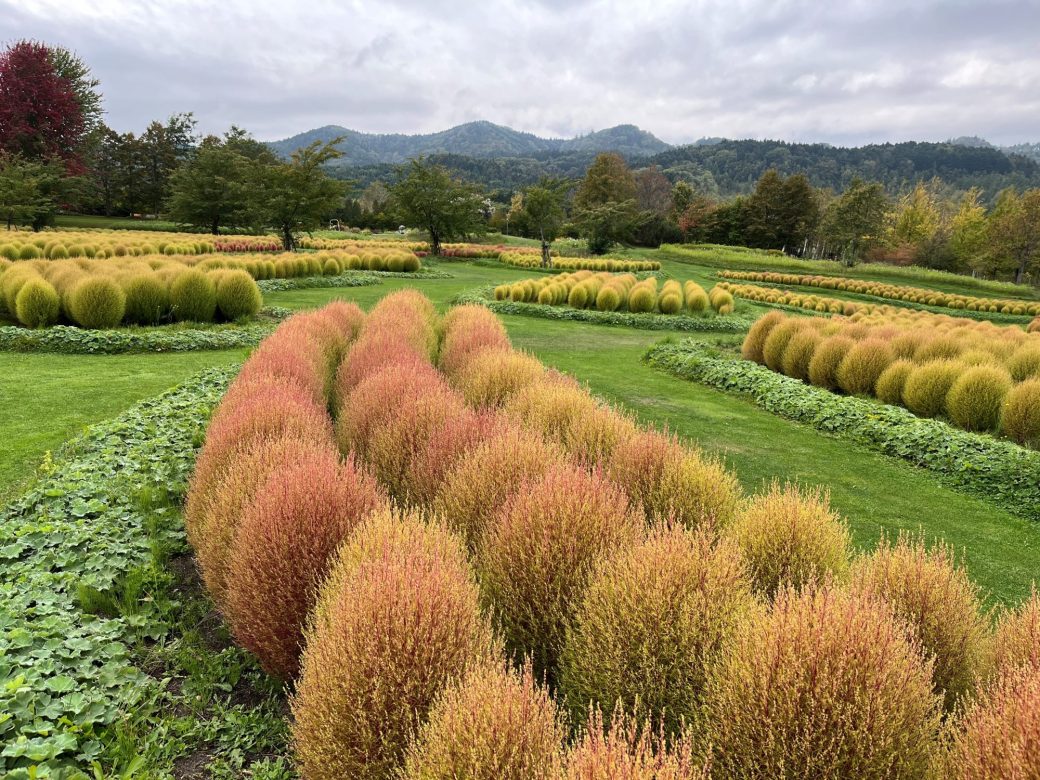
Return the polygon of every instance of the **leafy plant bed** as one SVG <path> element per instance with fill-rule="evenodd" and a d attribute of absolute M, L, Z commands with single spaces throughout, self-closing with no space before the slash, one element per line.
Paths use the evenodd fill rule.
<path fill-rule="evenodd" d="M 758 406 L 786 418 L 809 425 L 820 431 L 846 438 L 935 473 L 944 484 L 978 495 L 1016 515 L 1040 521 L 1040 454 L 987 436 L 961 431 L 939 420 L 919 418 L 906 410 L 855 397 L 839 396 L 774 372 L 758 364 L 728 356 L 699 343 L 685 342 L 676 344 L 661 344 L 648 351 L 646 361 L 652 366 L 693 381 L 730 392 L 750 396 Z"/>
<path fill-rule="evenodd" d="M 30 329 L 14 326 L 0 326 L 0 351 L 21 352 L 52 352 L 70 354 L 111 354 L 157 352 L 181 352 L 205 350 L 219 350 L 254 346 L 270 333 L 277 322 L 289 315 L 290 311 L 280 307 L 268 307 L 261 311 L 261 319 L 246 325 L 229 324 L 206 327 L 164 326 L 144 328 L 97 330 L 57 325 L 41 329 Z"/>
<path fill-rule="evenodd" d="M 623 312 L 607 312 L 539 304 L 493 300 L 493 287 L 485 287 L 478 290 L 461 293 L 452 302 L 456 304 L 475 304 L 482 305 L 499 314 L 528 316 L 554 320 L 578 322 L 653 330 L 671 330 L 693 332 L 716 332 L 735 333 L 747 331 L 753 320 L 740 316 L 711 316 L 699 317 L 680 315 L 650 314 Z"/>
<path fill-rule="evenodd" d="M 156 652 L 169 641 L 171 617 L 181 615 L 184 605 L 171 601 L 172 576 L 163 564 L 170 552 L 184 549 L 184 532 L 176 502 L 183 493 L 208 414 L 225 390 L 233 371 L 213 368 L 171 391 L 139 404 L 112 421 L 94 427 L 61 450 L 55 462 L 42 468 L 37 485 L 0 512 L 0 560 L 5 574 L 0 603 L 0 775 L 14 779 L 36 777 L 64 779 L 99 776 L 113 768 L 134 777 L 143 764 L 144 739 L 120 739 L 175 684 L 158 668 L 152 678 L 135 661 L 135 651 L 150 645 Z M 157 749 L 176 735 L 160 733 L 153 718 L 149 731 Z M 199 705 L 202 692 L 181 690 L 187 707 Z M 233 667 L 233 659 L 223 658 L 220 663 Z"/>

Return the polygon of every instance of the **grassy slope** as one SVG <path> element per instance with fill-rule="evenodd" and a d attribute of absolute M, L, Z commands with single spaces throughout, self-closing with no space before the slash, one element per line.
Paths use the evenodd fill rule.
<path fill-rule="evenodd" d="M 0 498 L 8 498 L 32 472 L 46 451 L 55 449 L 85 426 L 114 416 L 139 400 L 163 392 L 202 368 L 243 359 L 245 350 L 238 351 L 104 356 L 0 353 L 0 429 L 4 434 L 0 442 Z"/>
<path fill-rule="evenodd" d="M 829 486 L 834 505 L 849 518 L 857 543 L 869 547 L 881 532 L 920 528 L 930 535 L 941 536 L 964 552 L 973 576 L 998 600 L 1018 600 L 1028 592 L 1030 581 L 1040 569 L 1040 528 L 935 484 L 928 474 L 775 417 L 741 400 L 646 368 L 639 360 L 645 348 L 667 334 L 509 316 L 505 321 L 517 346 L 530 350 L 549 364 L 574 373 L 599 394 L 622 403 L 649 422 L 664 425 L 723 457 L 750 491 L 773 477 Z M 89 422 L 111 417 L 138 399 L 155 394 L 202 367 L 240 359 L 244 352 L 210 352 L 193 354 L 139 355 L 110 357 L 0 354 L 0 390 L 7 402 L 0 410 L 0 425 L 6 434 L 0 449 L 0 495 L 10 495 L 14 483 L 28 475 L 46 450 L 54 448 Z M 458 292 L 491 283 L 526 278 L 532 274 L 521 269 L 477 267 L 469 264 L 445 262 L 439 266 L 453 275 L 452 279 L 386 281 L 378 286 L 343 289 L 316 289 L 267 294 L 267 304 L 299 308 L 316 307 L 333 298 L 351 299 L 367 307 L 392 290 L 417 285 L 442 307 Z M 713 269 L 666 262 L 664 271 L 710 285 Z"/>

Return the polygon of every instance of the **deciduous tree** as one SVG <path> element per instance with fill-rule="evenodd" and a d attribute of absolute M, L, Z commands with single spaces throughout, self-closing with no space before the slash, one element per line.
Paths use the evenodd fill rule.
<path fill-rule="evenodd" d="M 321 225 L 325 217 L 343 204 L 347 183 L 330 179 L 322 166 L 343 155 L 335 146 L 344 140 L 341 136 L 326 142 L 316 141 L 292 154 L 289 161 L 267 166 L 262 184 L 263 188 L 260 198 L 267 223 L 277 229 L 286 251 L 295 250 L 297 233 L 313 230 Z"/>
<path fill-rule="evenodd" d="M 523 209 L 529 230 L 539 238 L 541 244 L 542 267 L 551 267 L 550 249 L 551 243 L 557 238 L 566 216 L 564 205 L 569 185 L 565 180 L 545 178 L 536 186 L 528 188 L 523 197 Z"/>
<path fill-rule="evenodd" d="M 453 178 L 446 168 L 423 159 L 416 159 L 400 169 L 398 180 L 391 188 L 393 206 L 404 224 L 420 228 L 429 235 L 431 254 L 439 255 L 442 242 L 485 231 L 485 223 L 483 214 L 484 196 L 476 186 Z"/>

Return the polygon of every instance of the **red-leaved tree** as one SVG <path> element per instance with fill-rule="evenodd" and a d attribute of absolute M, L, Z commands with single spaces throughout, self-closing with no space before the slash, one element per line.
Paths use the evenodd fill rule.
<path fill-rule="evenodd" d="M 83 169 L 78 152 L 86 128 L 82 110 L 75 91 L 75 85 L 56 71 L 49 48 L 35 41 L 19 41 L 0 54 L 0 152 L 17 155 L 27 160 L 46 161 L 57 159 L 63 160 L 70 173 L 79 173 Z"/>

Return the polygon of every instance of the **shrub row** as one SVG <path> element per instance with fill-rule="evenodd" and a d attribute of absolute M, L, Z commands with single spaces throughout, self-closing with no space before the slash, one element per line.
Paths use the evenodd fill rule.
<path fill-rule="evenodd" d="M 873 396 L 886 403 L 902 405 L 921 417 L 945 416 L 958 427 L 973 431 L 1000 431 L 1022 445 L 1040 444 L 1040 337 L 1017 328 L 920 313 L 896 313 L 829 319 L 788 316 L 775 312 L 760 319 L 750 330 L 742 348 L 743 356 L 777 371 L 817 386 L 854 395 Z"/>
<path fill-rule="evenodd" d="M 101 600 L 127 599 L 123 584 L 155 569 L 155 549 L 184 541 L 180 515 L 174 502 L 183 491 L 194 460 L 194 445 L 210 410 L 228 386 L 232 371 L 211 368 L 164 395 L 139 403 L 109 422 L 94 425 L 58 453 L 31 489 L 0 511 L 0 564 L 4 572 L 0 605 L 0 774 L 6 778 L 54 777 L 66 778 L 102 775 L 113 766 L 107 752 L 117 740 L 108 728 L 125 723 L 129 716 L 146 717 L 145 700 L 159 694 L 162 684 L 135 666 L 131 649 L 168 633 L 168 618 L 151 592 L 152 580 L 143 579 L 149 598 L 133 601 L 126 615 L 87 614 L 83 595 L 96 594 Z"/>
<path fill-rule="evenodd" d="M 426 243 L 394 240 L 366 240 L 348 236 L 341 238 L 302 236 L 298 243 L 301 248 L 319 250 L 335 250 L 350 254 L 359 255 L 368 252 L 417 253 L 426 251 L 428 247 Z"/>
<path fill-rule="evenodd" d="M 839 395 L 779 374 L 754 363 L 720 355 L 698 343 L 690 342 L 656 347 L 647 355 L 650 364 L 682 377 L 720 389 L 751 396 L 759 406 L 784 417 L 857 442 L 935 473 L 942 482 L 983 498 L 1018 516 L 1034 519 L 1040 516 L 1040 485 L 1036 478 L 1040 464 L 1040 455 L 1007 442 L 958 430 L 939 420 L 922 419 L 901 408 L 880 406 L 873 401 Z"/>
<path fill-rule="evenodd" d="M 494 300 L 557 306 L 565 305 L 575 309 L 594 309 L 601 312 L 610 312 L 624 310 L 634 314 L 650 314 L 657 313 L 674 315 L 684 311 L 690 314 L 703 314 L 711 308 L 723 315 L 733 313 L 733 297 L 726 292 L 713 290 L 711 296 L 692 280 L 682 285 L 676 280 L 668 280 L 659 291 L 656 277 L 639 280 L 632 274 L 594 273 L 584 270 L 540 279 L 529 279 L 494 287 Z"/>
<path fill-rule="evenodd" d="M 600 272 L 635 272 L 660 270 L 660 261 L 604 257 L 600 258 L 554 257 L 552 261 L 552 269 L 569 271 L 588 270 Z M 508 265 L 519 267 L 540 267 L 542 259 L 539 251 L 519 251 L 511 246 L 508 251 L 501 252 L 499 256 L 500 261 Z"/>
<path fill-rule="evenodd" d="M 719 271 L 719 276 L 729 279 L 777 284 L 818 287 L 824 289 L 847 291 L 876 297 L 959 310 L 989 312 L 1023 316 L 1040 316 L 1040 302 L 1009 299 L 997 299 L 947 293 L 931 289 L 831 276 L 761 272 L 729 271 Z"/>
<path fill-rule="evenodd" d="M 173 260 L 160 260 L 153 265 L 132 261 L 67 260 L 63 261 L 29 261 L 0 267 L 0 312 L 31 328 L 48 327 L 60 321 L 91 329 L 110 328 L 121 324 L 150 325 L 176 320 L 198 322 L 229 321 L 254 317 L 262 306 L 261 293 L 251 275 L 242 270 L 198 270 Z"/>
<path fill-rule="evenodd" d="M 749 319 L 731 315 L 721 315 L 710 317 L 680 314 L 664 317 L 653 314 L 645 314 L 626 312 L 613 312 L 529 303 L 515 303 L 510 300 L 493 300 L 494 288 L 488 287 L 480 290 L 463 293 L 455 297 L 454 304 L 482 305 L 499 314 L 532 316 L 555 320 L 590 323 L 653 330 L 665 330 L 711 332 L 745 332 L 753 322 Z"/>
<path fill-rule="evenodd" d="M 646 430 L 510 345 L 501 323 L 483 307 L 456 307 L 440 321 L 430 302 L 413 290 L 390 295 L 369 312 L 347 352 L 305 342 L 314 334 L 271 338 L 284 346 L 247 365 L 215 416 L 195 477 L 186 515 L 208 586 L 238 635 L 270 669 L 293 677 L 302 628 L 304 643 L 292 702 L 294 742 L 302 776 L 437 777 L 599 777 L 615 766 L 693 778 L 710 762 L 735 776 L 753 776 L 759 766 L 803 776 L 922 774 L 933 760 L 944 699 L 957 702 L 967 691 L 955 685 L 983 674 L 989 633 L 977 633 L 981 607 L 962 570 L 944 552 L 907 539 L 852 561 L 847 530 L 820 493 L 776 485 L 763 497 L 746 501 L 724 468 L 666 435 Z M 560 743 L 566 724 L 559 706 L 581 730 L 569 749 Z M 326 507 L 344 481 L 354 496 L 334 511 Z M 1017 612 L 1004 621 L 1006 635 L 1022 635 Z M 619 706 L 606 731 L 598 711 Z M 503 649 L 522 670 L 502 669 Z M 327 454 L 333 435 L 345 460 Z M 557 694 L 552 698 L 532 681 L 543 679 Z M 321 460 L 325 471 L 295 469 Z"/>

